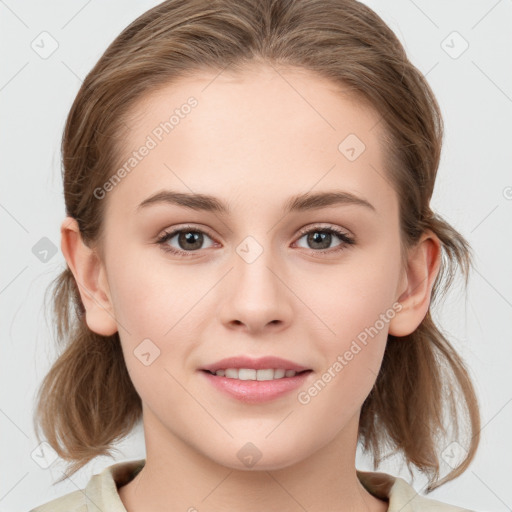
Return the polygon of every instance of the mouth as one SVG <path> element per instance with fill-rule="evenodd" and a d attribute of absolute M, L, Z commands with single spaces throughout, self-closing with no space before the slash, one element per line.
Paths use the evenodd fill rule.
<path fill-rule="evenodd" d="M 221 393 L 246 404 L 261 404 L 282 398 L 310 382 L 309 374 L 313 373 L 313 369 L 297 370 L 272 369 L 236 368 L 227 368 L 214 371 L 203 369 L 199 373 L 204 375 L 207 383 Z"/>
<path fill-rule="evenodd" d="M 224 358 L 214 363 L 202 366 L 201 370 L 205 370 L 215 375 L 243 380 L 267 380 L 290 377 L 295 375 L 304 371 L 311 371 L 311 368 L 292 361 L 275 356 L 270 355 L 257 358 L 250 357 L 246 355 L 240 355 Z"/>
<path fill-rule="evenodd" d="M 225 369 L 220 369 L 215 371 L 203 370 L 202 371 L 214 376 L 222 377 L 244 381 L 269 381 L 290 378 L 307 373 L 313 372 L 310 368 L 302 371 L 279 369 L 262 369 L 240 368 L 227 368 Z"/>

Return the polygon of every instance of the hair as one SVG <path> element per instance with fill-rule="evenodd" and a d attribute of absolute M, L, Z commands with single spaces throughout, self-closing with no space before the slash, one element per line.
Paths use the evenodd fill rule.
<path fill-rule="evenodd" d="M 401 243 L 404 249 L 412 247 L 428 229 L 441 241 L 441 267 L 433 284 L 430 308 L 418 328 L 408 336 L 396 337 L 389 335 L 380 371 L 373 388 L 361 407 L 358 440 L 372 455 L 375 469 L 389 454 L 397 454 L 428 476 L 427 493 L 464 472 L 474 457 L 479 443 L 480 415 L 476 394 L 465 363 L 433 321 L 431 308 L 450 287 L 458 269 L 467 281 L 472 263 L 471 247 L 462 235 L 429 207 L 439 163 L 443 136 L 443 122 L 438 104 L 425 78 L 410 61 L 395 34 L 374 11 L 356 0 L 167 0 L 144 13 L 123 30 L 109 46 L 83 82 L 68 114 L 62 138 L 62 168 L 66 214 L 76 219 L 85 244 L 101 247 L 105 202 L 94 198 L 94 188 L 102 186 L 119 163 L 130 109 L 150 93 L 198 71 L 238 71 L 257 63 L 307 70 L 332 81 L 378 111 L 387 149 L 386 174 L 398 195 Z M 97 456 L 111 454 L 114 443 L 128 435 L 142 416 L 142 404 L 125 367 L 119 335 L 101 336 L 87 328 L 85 311 L 74 276 L 68 265 L 50 284 L 56 335 L 61 352 L 39 387 L 34 423 L 38 440 L 40 427 L 48 442 L 68 465 L 64 480 Z M 464 447 L 466 457 L 440 480 L 440 453 L 451 441 L 460 441 L 460 416 L 470 444 Z M 448 434 L 445 423 L 456 426 L 456 432 Z"/>

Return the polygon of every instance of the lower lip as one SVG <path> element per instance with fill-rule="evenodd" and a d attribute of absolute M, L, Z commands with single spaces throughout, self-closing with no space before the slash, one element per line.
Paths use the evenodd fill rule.
<path fill-rule="evenodd" d="M 275 399 L 300 387 L 313 371 L 308 371 L 298 374 L 292 377 L 284 377 L 279 379 L 263 381 L 233 379 L 214 375 L 205 370 L 201 370 L 211 384 L 218 389 L 243 402 L 250 403 L 260 403 L 269 401 Z"/>

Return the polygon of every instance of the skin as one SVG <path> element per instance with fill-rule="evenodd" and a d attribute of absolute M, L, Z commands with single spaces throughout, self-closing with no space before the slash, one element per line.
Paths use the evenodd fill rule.
<path fill-rule="evenodd" d="M 199 103 L 106 197 L 105 236 L 101 254 L 82 242 L 75 219 L 65 218 L 61 228 L 63 253 L 78 282 L 89 328 L 103 336 L 119 332 L 127 368 L 142 400 L 147 463 L 137 477 L 118 491 L 128 512 L 198 509 L 202 511 L 386 511 L 388 503 L 369 494 L 357 479 L 355 464 L 359 415 L 363 403 L 373 386 L 382 361 L 388 333 L 401 337 L 414 331 L 428 311 L 432 286 L 440 265 L 440 242 L 431 231 L 408 253 L 407 267 L 401 267 L 398 199 L 385 176 L 381 125 L 377 113 L 318 76 L 304 70 L 254 66 L 236 74 L 199 73 L 145 97 L 131 112 L 125 148 L 137 150 L 156 126 L 193 95 Z M 313 369 L 303 387 L 265 404 L 245 404 L 215 390 L 199 371 L 202 366 L 228 356 L 245 354 L 250 356 L 277 355 Z M 350 346 L 357 335 L 398 302 L 402 308 L 307 405 L 298 402 L 297 393 L 310 387 Z M 334 190 L 346 190 L 369 201 L 376 210 L 348 204 L 283 215 L 283 205 L 294 194 Z M 135 211 L 142 200 L 163 189 L 209 194 L 230 205 L 231 215 L 193 210 L 171 204 L 157 204 Z M 155 242 L 160 233 L 189 224 L 205 233 L 202 246 L 189 256 L 171 255 Z M 338 227 L 358 240 L 335 253 L 343 241 L 335 236 L 321 249 L 299 233 L 300 228 Z M 337 148 L 350 132 L 363 141 L 367 149 L 354 161 L 349 161 Z M 263 252 L 250 264 L 235 251 L 246 236 L 254 237 Z M 160 355 L 147 367 L 133 352 L 146 337 L 160 349 Z M 236 454 L 249 441 L 261 452 L 261 459 L 249 469 Z M 176 236 L 166 244 L 183 251 L 190 247 Z"/>

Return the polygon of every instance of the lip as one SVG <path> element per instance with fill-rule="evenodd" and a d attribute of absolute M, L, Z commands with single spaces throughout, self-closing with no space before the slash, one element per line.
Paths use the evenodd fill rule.
<path fill-rule="evenodd" d="M 298 374 L 293 377 L 285 377 L 273 380 L 264 381 L 250 380 L 241 380 L 223 377 L 212 374 L 205 369 L 200 372 L 207 380 L 211 384 L 218 390 L 242 402 L 252 404 L 267 402 L 278 398 L 300 387 L 313 372 L 311 370 Z"/>
<path fill-rule="evenodd" d="M 277 369 L 294 370 L 297 372 L 310 369 L 310 368 L 300 365 L 292 361 L 273 356 L 267 356 L 255 359 L 245 356 L 235 356 L 222 359 L 212 364 L 204 366 L 201 370 L 206 370 L 214 372 L 220 369 L 236 368 L 237 369 L 243 368 L 254 369 Z"/>

